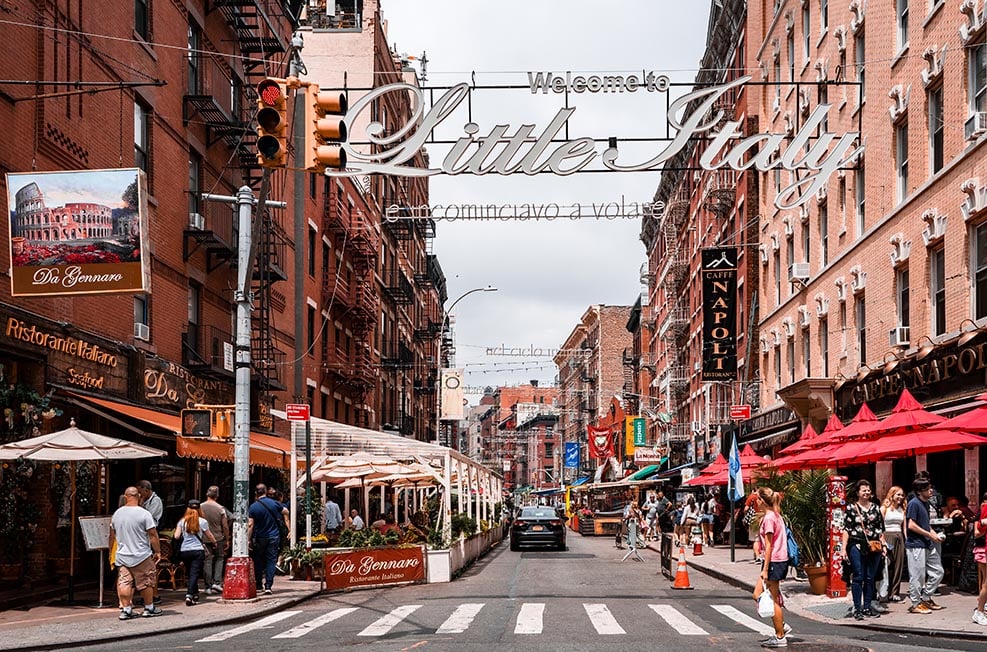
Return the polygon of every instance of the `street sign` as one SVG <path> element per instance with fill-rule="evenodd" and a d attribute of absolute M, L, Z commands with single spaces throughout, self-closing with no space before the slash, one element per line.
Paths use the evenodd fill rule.
<path fill-rule="evenodd" d="M 730 420 L 736 421 L 747 420 L 751 418 L 751 405 L 741 404 L 739 405 L 730 405 Z"/>
<path fill-rule="evenodd" d="M 285 409 L 287 421 L 308 421 L 310 418 L 310 407 L 306 404 L 286 404 Z"/>
<path fill-rule="evenodd" d="M 564 465 L 565 468 L 579 468 L 579 442 L 565 442 Z"/>

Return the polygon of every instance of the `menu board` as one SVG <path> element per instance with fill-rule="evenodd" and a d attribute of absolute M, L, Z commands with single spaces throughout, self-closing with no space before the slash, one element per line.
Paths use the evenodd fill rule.
<path fill-rule="evenodd" d="M 87 550 L 100 550 L 109 548 L 109 540 L 111 516 L 92 516 L 88 517 L 79 517 L 79 522 Z"/>

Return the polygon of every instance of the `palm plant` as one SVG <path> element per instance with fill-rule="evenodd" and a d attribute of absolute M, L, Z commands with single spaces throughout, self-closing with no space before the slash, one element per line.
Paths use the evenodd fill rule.
<path fill-rule="evenodd" d="M 782 510 L 800 550 L 801 561 L 806 565 L 811 566 L 823 564 L 827 558 L 827 551 L 829 534 L 827 527 L 827 487 L 830 473 L 825 469 L 797 471 L 788 474 L 782 506 Z"/>

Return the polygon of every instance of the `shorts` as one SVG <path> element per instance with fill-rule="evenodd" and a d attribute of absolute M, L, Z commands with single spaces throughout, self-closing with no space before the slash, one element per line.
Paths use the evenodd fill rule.
<path fill-rule="evenodd" d="M 152 555 L 136 566 L 132 567 L 119 567 L 117 584 L 124 587 L 133 586 L 138 592 L 148 588 L 152 588 L 156 586 L 157 569 L 155 560 Z"/>
<path fill-rule="evenodd" d="M 973 550 L 974 557 L 974 561 L 979 564 L 987 564 L 987 548 L 983 547 L 975 547 Z"/>
<path fill-rule="evenodd" d="M 714 518 L 712 514 L 707 514 L 705 515 L 701 515 L 699 518 L 699 523 L 708 523 L 712 524 L 714 522 Z"/>
<path fill-rule="evenodd" d="M 770 562 L 768 570 L 768 581 L 781 581 L 788 575 L 789 561 L 783 561 L 781 562 Z"/>

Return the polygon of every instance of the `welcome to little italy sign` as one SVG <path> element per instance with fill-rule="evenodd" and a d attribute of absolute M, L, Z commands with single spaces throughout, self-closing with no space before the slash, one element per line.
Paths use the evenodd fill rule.
<path fill-rule="evenodd" d="M 483 135 L 479 124 L 471 121 L 462 126 L 464 135 L 453 143 L 437 169 L 407 165 L 432 138 L 433 133 L 469 95 L 472 87 L 465 82 L 452 86 L 425 111 L 424 90 L 412 84 L 398 83 L 376 87 L 352 104 L 344 120 L 348 133 L 355 133 L 354 123 L 381 97 L 393 93 L 409 93 L 414 99 L 414 110 L 403 127 L 387 135 L 381 122 L 370 120 L 365 132 L 371 151 L 361 151 L 348 143 L 343 144 L 349 166 L 344 170 L 327 169 L 328 176 L 352 176 L 378 174 L 414 177 L 442 174 L 498 175 L 551 173 L 564 176 L 583 170 L 596 161 L 610 171 L 623 172 L 659 170 L 692 140 L 701 138 L 705 148 L 701 151 L 699 166 L 710 171 L 721 169 L 770 171 L 778 168 L 798 173 L 792 183 L 778 192 L 774 202 L 781 210 L 799 206 L 814 196 L 835 171 L 852 163 L 865 150 L 859 131 L 836 134 L 822 129 L 832 105 L 819 103 L 796 133 L 762 133 L 742 138 L 741 120 L 722 120 L 724 114 L 713 107 L 733 89 L 749 82 L 750 75 L 728 82 L 691 91 L 670 102 L 666 120 L 675 133 L 649 160 L 622 160 L 617 148 L 609 145 L 601 153 L 593 137 L 560 138 L 576 108 L 561 107 L 540 134 L 532 123 L 513 128 L 510 124 L 496 124 Z M 640 78 L 615 80 L 544 76 L 530 79 L 533 92 L 583 92 L 631 91 L 641 88 L 653 92 L 667 89 L 667 79 L 659 85 L 659 78 L 645 74 Z"/>

